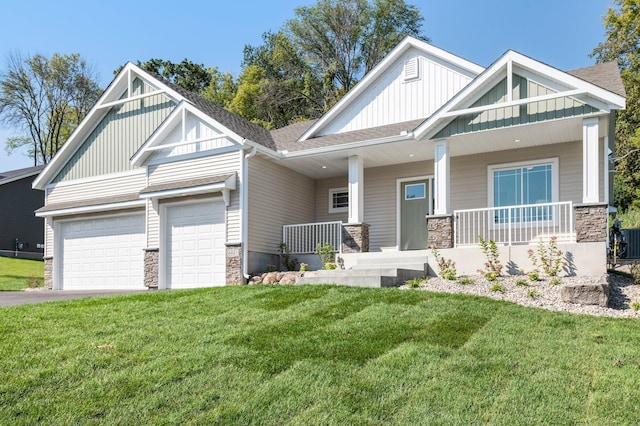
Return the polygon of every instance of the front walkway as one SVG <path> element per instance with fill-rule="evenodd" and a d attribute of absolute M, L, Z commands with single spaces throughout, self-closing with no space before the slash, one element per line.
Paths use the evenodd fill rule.
<path fill-rule="evenodd" d="M 60 301 L 86 297 L 109 296 L 131 294 L 146 292 L 150 290 L 134 290 L 90 291 L 61 291 L 39 290 L 26 290 L 24 291 L 0 291 L 0 307 L 4 307 L 36 303 L 40 303 L 54 301 Z"/>

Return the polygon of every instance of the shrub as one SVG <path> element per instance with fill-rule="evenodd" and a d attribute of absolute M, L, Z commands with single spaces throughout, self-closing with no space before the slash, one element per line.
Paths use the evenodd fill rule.
<path fill-rule="evenodd" d="M 488 289 L 492 292 L 497 292 L 504 293 L 506 292 L 506 288 L 502 284 L 498 283 L 495 283 Z"/>
<path fill-rule="evenodd" d="M 300 263 L 300 267 L 299 271 L 301 272 L 305 272 L 308 271 L 308 264 L 306 263 Z"/>
<path fill-rule="evenodd" d="M 450 259 L 446 259 L 441 256 L 435 245 L 432 245 L 431 250 L 434 257 L 438 265 L 439 273 L 444 279 L 449 280 L 456 280 L 457 274 L 455 263 Z"/>
<path fill-rule="evenodd" d="M 275 272 L 276 270 L 276 266 L 274 265 L 267 265 L 266 268 L 266 272 L 271 273 L 271 272 Z"/>
<path fill-rule="evenodd" d="M 537 297 L 539 296 L 538 292 L 534 289 L 529 289 L 527 293 L 527 297 L 532 299 Z"/>
<path fill-rule="evenodd" d="M 413 278 L 413 279 L 406 280 L 404 284 L 408 287 L 411 288 L 417 288 L 421 286 L 423 282 L 424 282 L 428 279 L 426 278 Z"/>
<path fill-rule="evenodd" d="M 530 281 L 535 282 L 540 281 L 539 271 L 537 270 L 533 270 L 529 272 L 528 271 L 527 275 L 530 280 Z"/>
<path fill-rule="evenodd" d="M 631 264 L 630 269 L 630 273 L 634 281 L 634 284 L 640 284 L 640 262 L 636 261 Z"/>
<path fill-rule="evenodd" d="M 460 277 L 457 282 L 458 284 L 463 285 L 470 285 L 475 284 L 475 282 L 471 277 L 463 276 L 465 277 Z"/>
<path fill-rule="evenodd" d="M 279 246 L 281 251 L 280 258 L 281 263 L 285 269 L 285 270 L 289 271 L 293 271 L 297 269 L 299 263 L 297 259 L 295 258 L 292 259 L 289 247 L 286 243 L 282 242 Z"/>
<path fill-rule="evenodd" d="M 562 284 L 560 279 L 556 277 L 551 280 L 549 284 L 555 286 Z"/>
<path fill-rule="evenodd" d="M 336 253 L 333 249 L 332 245 L 328 243 L 323 244 L 325 245 L 318 244 L 316 248 L 316 252 L 320 258 L 321 263 L 324 265 L 325 269 L 336 269 L 335 264 L 335 257 Z M 332 264 L 335 266 L 327 268 L 327 264 Z"/>
<path fill-rule="evenodd" d="M 530 248 L 528 251 L 528 256 L 536 269 L 540 268 L 547 275 L 551 277 L 557 276 L 563 268 L 567 266 L 567 262 L 564 258 L 564 253 L 557 248 L 557 237 L 553 235 L 545 245 L 540 237 L 536 252 Z"/>
<path fill-rule="evenodd" d="M 335 270 L 337 267 L 336 263 L 332 262 L 328 262 L 324 264 L 324 269 L 327 270 Z"/>
<path fill-rule="evenodd" d="M 630 307 L 636 312 L 640 310 L 640 302 L 638 301 L 631 301 L 630 303 Z"/>
<path fill-rule="evenodd" d="M 484 269 L 478 269 L 478 272 L 490 281 L 494 281 L 497 277 L 501 276 L 503 266 L 499 259 L 499 250 L 497 245 L 494 240 L 485 240 L 482 236 L 478 236 L 481 249 L 487 260 L 484 264 Z"/>
<path fill-rule="evenodd" d="M 522 286 L 527 287 L 530 285 L 526 282 L 527 281 L 521 278 L 518 278 L 515 283 L 516 286 Z"/>

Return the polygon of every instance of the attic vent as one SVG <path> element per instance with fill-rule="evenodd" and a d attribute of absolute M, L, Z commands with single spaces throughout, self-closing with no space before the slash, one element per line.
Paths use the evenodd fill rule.
<path fill-rule="evenodd" d="M 419 78 L 419 65 L 418 58 L 414 57 L 405 62 L 404 67 L 404 80 L 407 81 Z"/>

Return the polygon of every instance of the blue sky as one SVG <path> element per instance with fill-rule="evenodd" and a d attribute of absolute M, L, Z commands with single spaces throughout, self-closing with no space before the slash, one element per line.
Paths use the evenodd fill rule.
<path fill-rule="evenodd" d="M 260 45 L 262 32 L 278 29 L 286 20 L 293 18 L 295 7 L 314 4 L 316 0 L 171 1 L 125 1 L 22 0 L 5 2 L 0 8 L 3 23 L 0 38 L 0 69 L 4 68 L 7 55 L 16 51 L 27 54 L 79 53 L 96 68 L 103 88 L 112 80 L 114 69 L 128 61 L 160 58 L 178 62 L 185 58 L 208 67 L 218 66 L 221 71 L 229 71 L 236 75 L 240 72 L 243 48 L 247 44 Z M 561 69 L 566 70 L 592 65 L 595 61 L 587 55 L 604 39 L 603 17 L 612 0 L 406 0 L 419 7 L 425 19 L 423 31 L 433 44 L 483 66 L 488 66 L 509 48 Z M 15 130 L 0 127 L 0 171 L 32 166 L 32 161 L 21 152 L 8 156 L 4 149 L 6 138 L 16 134 Z"/>

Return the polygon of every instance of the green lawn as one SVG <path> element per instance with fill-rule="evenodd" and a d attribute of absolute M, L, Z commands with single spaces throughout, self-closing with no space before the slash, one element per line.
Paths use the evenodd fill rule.
<path fill-rule="evenodd" d="M 591 317 L 549 312 L 483 298 L 391 289 L 378 290 L 323 286 L 248 286 L 186 291 L 159 291 L 136 295 L 0 308 L 0 424 L 317 424 L 407 424 L 514 425 L 547 424 L 628 425 L 640 422 L 640 320 Z"/>
<path fill-rule="evenodd" d="M 43 261 L 35 260 L 28 260 L 4 257 L 0 257 L 0 291 L 21 290 L 25 288 L 29 285 L 37 285 L 42 286 L 44 277 L 44 265 Z"/>

